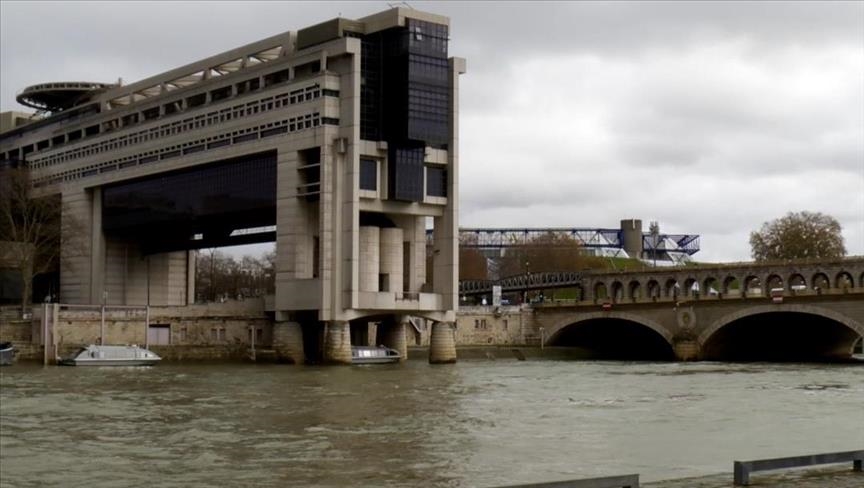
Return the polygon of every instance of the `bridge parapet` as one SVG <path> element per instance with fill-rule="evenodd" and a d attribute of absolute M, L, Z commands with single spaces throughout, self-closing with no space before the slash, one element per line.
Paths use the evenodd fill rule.
<path fill-rule="evenodd" d="M 693 299 L 716 299 L 790 296 L 831 293 L 847 293 L 864 288 L 864 256 L 831 260 L 804 260 L 758 263 L 739 263 L 720 265 L 630 270 L 543 273 L 532 273 L 510 277 L 498 281 L 482 280 L 460 282 L 460 293 L 466 295 L 489 294 L 495 284 L 501 286 L 503 292 L 524 291 L 563 288 L 577 288 L 577 302 L 602 303 L 644 303 L 660 301 L 679 301 Z"/>
<path fill-rule="evenodd" d="M 679 268 L 655 268 L 635 271 L 589 272 L 584 274 L 580 299 L 597 302 L 604 300 L 614 303 L 632 302 L 645 299 L 652 301 L 667 299 L 672 301 L 708 297 L 718 299 L 736 297 L 741 298 L 797 295 L 810 293 L 816 294 L 840 291 L 842 293 L 864 288 L 864 257 L 849 258 L 825 261 L 807 260 L 776 263 L 754 263 L 714 266 L 691 266 Z"/>

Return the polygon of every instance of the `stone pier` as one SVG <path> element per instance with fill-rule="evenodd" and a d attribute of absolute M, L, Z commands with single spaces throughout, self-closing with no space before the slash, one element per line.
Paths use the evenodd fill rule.
<path fill-rule="evenodd" d="M 296 322 L 276 322 L 273 326 L 273 346 L 280 361 L 292 364 L 303 364 L 305 360 L 302 329 L 300 324 Z"/>
<path fill-rule="evenodd" d="M 440 364 L 455 363 L 457 359 L 455 344 L 455 332 L 452 324 L 445 322 L 435 322 L 432 326 L 430 341 L 429 356 L 429 362 L 432 364 Z"/>
<path fill-rule="evenodd" d="M 324 344 L 323 359 L 325 363 L 332 364 L 351 364 L 351 351 L 350 326 L 347 321 L 330 321 L 325 324 L 324 337 Z"/>

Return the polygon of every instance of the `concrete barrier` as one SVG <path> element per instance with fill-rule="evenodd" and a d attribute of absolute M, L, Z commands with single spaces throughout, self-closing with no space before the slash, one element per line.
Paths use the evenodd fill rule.
<path fill-rule="evenodd" d="M 498 488 L 639 488 L 639 474 L 630 474 L 598 478 L 558 481 L 531 484 L 511 485 Z"/>
<path fill-rule="evenodd" d="M 747 461 L 734 461 L 733 467 L 734 475 L 734 485 L 750 485 L 750 473 L 754 471 L 761 471 L 826 464 L 853 462 L 853 471 L 862 471 L 862 460 L 864 460 L 864 450 L 851 451 L 799 456 Z"/>

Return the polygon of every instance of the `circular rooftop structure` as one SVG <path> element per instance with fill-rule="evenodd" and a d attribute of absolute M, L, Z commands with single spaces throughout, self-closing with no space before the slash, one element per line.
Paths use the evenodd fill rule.
<path fill-rule="evenodd" d="M 115 86 L 114 84 L 90 82 L 53 82 L 27 86 L 16 98 L 17 102 L 33 109 L 56 112 L 68 109 L 82 103 L 96 93 Z"/>

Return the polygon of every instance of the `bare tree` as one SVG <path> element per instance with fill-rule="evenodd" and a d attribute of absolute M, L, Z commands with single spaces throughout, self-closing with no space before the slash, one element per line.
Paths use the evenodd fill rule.
<path fill-rule="evenodd" d="M 759 261 L 778 259 L 825 258 L 833 258 L 845 256 L 846 252 L 842 235 L 842 229 L 838 221 L 832 217 L 818 212 L 811 212 L 803 211 L 798 213 L 790 212 L 785 216 L 770 222 L 764 222 L 759 231 L 755 231 L 750 234 L 751 253 L 754 260 Z"/>
<path fill-rule="evenodd" d="M 470 246 L 477 243 L 477 236 L 471 235 L 467 237 L 463 237 L 460 243 L 459 254 L 459 280 L 483 280 L 488 278 L 487 260 L 480 250 L 475 247 Z"/>
<path fill-rule="evenodd" d="M 565 271 L 579 271 L 590 268 L 600 268 L 604 267 L 602 260 L 586 254 L 580 243 L 570 235 L 550 231 L 540 235 L 526 243 L 508 248 L 505 255 L 500 259 L 498 269 L 501 277 L 525 273 Z"/>
<path fill-rule="evenodd" d="M 67 239 L 69 250 L 75 249 L 78 237 L 82 234 L 81 225 L 68 215 L 63 215 L 62 201 L 59 195 L 39 196 L 34 194 L 29 171 L 25 168 L 2 167 L 0 171 L 0 256 L 20 272 L 22 294 L 21 299 L 22 313 L 25 313 L 31 299 L 33 278 L 56 268 L 60 260 L 61 239 Z"/>

